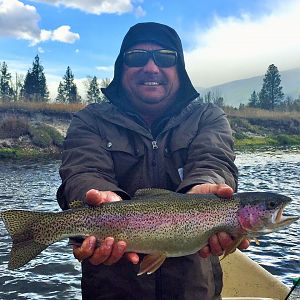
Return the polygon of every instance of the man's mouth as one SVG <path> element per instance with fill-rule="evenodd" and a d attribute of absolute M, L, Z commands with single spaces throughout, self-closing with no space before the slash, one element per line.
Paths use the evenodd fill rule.
<path fill-rule="evenodd" d="M 147 82 L 143 82 L 142 84 L 148 86 L 156 86 L 160 85 L 160 83 L 156 81 L 145 81 Z"/>

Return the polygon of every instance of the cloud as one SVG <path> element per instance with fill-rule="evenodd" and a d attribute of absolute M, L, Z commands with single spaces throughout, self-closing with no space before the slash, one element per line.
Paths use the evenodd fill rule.
<path fill-rule="evenodd" d="M 43 48 L 42 47 L 38 47 L 38 52 L 40 53 L 44 53 L 45 52 Z"/>
<path fill-rule="evenodd" d="M 135 16 L 139 18 L 142 17 L 144 17 L 146 14 L 145 10 L 140 6 L 139 6 L 137 7 L 136 7 L 134 11 L 135 11 Z"/>
<path fill-rule="evenodd" d="M 196 41 L 196 45 L 192 50 L 188 50 L 185 54 L 187 69 L 195 85 L 206 87 L 242 78 L 250 77 L 264 74 L 270 64 L 274 63 L 279 69 L 279 71 L 293 68 L 300 67 L 300 40 L 299 36 L 300 20 L 300 1 L 285 1 L 283 6 L 273 6 L 272 11 L 268 14 L 255 19 L 255 17 L 248 14 L 244 14 L 237 17 L 222 18 L 215 15 L 213 26 L 205 31 L 196 30 L 194 37 Z"/>
<path fill-rule="evenodd" d="M 67 25 L 63 25 L 52 31 L 43 31 L 42 34 L 42 39 L 62 42 L 67 43 L 74 43 L 77 39 L 81 38 L 80 37 L 78 33 L 74 33 L 70 31 L 71 27 Z"/>
<path fill-rule="evenodd" d="M 113 65 L 111 66 L 98 66 L 95 68 L 99 71 L 106 72 L 112 72 L 114 71 L 114 67 Z"/>
<path fill-rule="evenodd" d="M 30 5 L 26 5 L 18 0 L 0 0 L 0 36 L 13 37 L 17 38 L 31 41 L 39 38 L 40 34 L 40 29 L 37 23 L 40 21 L 40 17 L 37 12 L 35 7 Z"/>
<path fill-rule="evenodd" d="M 129 12 L 133 10 L 133 6 L 130 0 L 84 0 L 86 1 L 78 0 L 30 0 L 33 2 L 37 2 L 49 4 L 49 5 L 62 6 L 69 8 L 78 9 L 87 13 L 99 15 L 105 13 L 112 13 L 121 14 Z"/>
<path fill-rule="evenodd" d="M 0 36 L 8 37 L 12 37 L 16 38 L 30 41 L 30 45 L 32 46 L 45 41 L 49 40 L 62 42 L 67 43 L 73 43 L 80 38 L 78 33 L 74 33 L 70 31 L 70 26 L 66 25 L 61 26 L 54 30 L 50 30 L 40 29 L 38 22 L 40 21 L 40 17 L 37 12 L 35 7 L 30 5 L 26 5 L 20 1 L 16 0 L 0 0 Z"/>

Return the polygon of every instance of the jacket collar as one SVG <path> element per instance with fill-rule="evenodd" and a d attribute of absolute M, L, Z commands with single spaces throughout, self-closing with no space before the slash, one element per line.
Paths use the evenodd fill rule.
<path fill-rule="evenodd" d="M 152 129 L 148 128 L 139 115 L 131 111 L 125 112 L 114 105 L 109 103 L 99 104 L 91 104 L 86 107 L 97 117 L 102 119 L 108 122 L 135 132 L 144 136 L 152 140 L 157 136 L 179 125 L 185 119 L 192 114 L 194 110 L 195 102 L 193 101 L 178 114 L 176 115 L 167 115 L 163 117 L 154 124 L 153 123 Z"/>

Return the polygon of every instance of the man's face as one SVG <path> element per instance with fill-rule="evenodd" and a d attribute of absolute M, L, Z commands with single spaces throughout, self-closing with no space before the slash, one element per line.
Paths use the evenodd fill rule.
<path fill-rule="evenodd" d="M 177 70 L 177 65 L 165 68 L 156 65 L 151 57 L 143 67 L 128 67 L 124 62 L 123 66 L 122 85 L 129 100 L 142 116 L 155 115 L 159 116 L 175 101 L 179 86 L 179 80 Z M 151 50 L 164 49 L 160 46 L 152 43 L 140 43 L 129 49 L 130 50 L 136 49 Z"/>

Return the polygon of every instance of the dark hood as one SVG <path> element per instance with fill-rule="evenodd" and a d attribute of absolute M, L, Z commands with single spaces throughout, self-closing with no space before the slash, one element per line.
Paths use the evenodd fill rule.
<path fill-rule="evenodd" d="M 194 99 L 199 96 L 198 92 L 195 90 L 185 69 L 185 65 L 182 44 L 178 35 L 174 29 L 168 26 L 162 24 L 151 22 L 146 23 L 139 23 L 131 27 L 125 36 L 122 43 L 119 54 L 116 60 L 114 68 L 114 77 L 108 87 L 100 89 L 109 100 L 110 102 L 124 110 L 130 110 L 130 106 L 128 104 L 128 100 L 124 97 L 124 93 L 122 91 L 121 81 L 123 61 L 123 53 L 128 49 L 136 44 L 146 42 L 152 42 L 161 46 L 167 49 L 176 50 L 178 53 L 178 66 L 177 66 L 180 83 L 180 87 L 177 100 L 172 107 L 172 111 L 168 112 L 173 114 L 178 112 Z"/>

